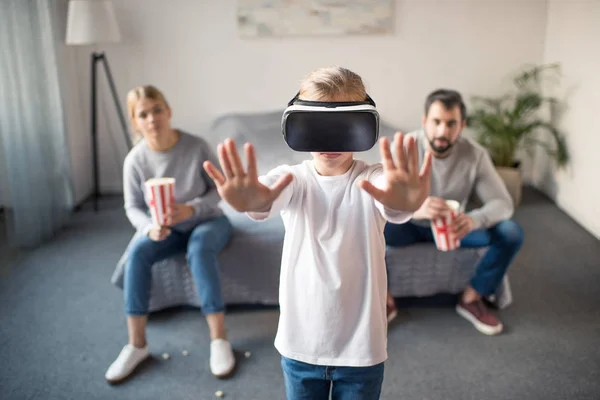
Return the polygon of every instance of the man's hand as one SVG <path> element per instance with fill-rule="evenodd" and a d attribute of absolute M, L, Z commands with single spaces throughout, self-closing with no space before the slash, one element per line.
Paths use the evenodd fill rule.
<path fill-rule="evenodd" d="M 387 208 L 398 211 L 414 212 L 418 210 L 429 194 L 431 171 L 431 153 L 427 151 L 420 172 L 418 165 L 418 154 L 414 137 L 406 137 L 401 133 L 396 133 L 394 143 L 396 154 L 395 161 L 392 156 L 388 139 L 384 137 L 380 141 L 380 150 L 384 172 L 385 182 L 383 189 L 376 188 L 373 184 L 366 180 L 360 181 L 359 186 Z"/>
<path fill-rule="evenodd" d="M 426 199 L 418 210 L 414 213 L 413 218 L 418 219 L 427 219 L 432 220 L 446 215 L 451 212 L 451 210 L 446 203 L 444 199 L 436 197 L 430 196 L 426 198 Z"/>
<path fill-rule="evenodd" d="M 165 239 L 171 234 L 171 230 L 169 228 L 165 227 L 152 227 L 148 233 L 148 236 L 151 240 L 156 241 L 161 241 Z"/>
<path fill-rule="evenodd" d="M 232 139 L 226 139 L 224 144 L 218 144 L 218 156 L 224 175 L 208 160 L 203 165 L 205 170 L 214 182 L 221 197 L 235 209 L 240 212 L 265 212 L 270 210 L 272 204 L 286 187 L 290 184 L 293 178 L 291 174 L 286 174 L 282 176 L 269 188 L 258 181 L 256 158 L 253 146 L 248 143 L 244 146 L 247 158 L 247 171 L 245 171 L 235 144 Z"/>
<path fill-rule="evenodd" d="M 457 240 L 461 240 L 465 236 L 472 231 L 474 227 L 474 223 L 472 218 L 463 213 L 459 213 L 454 219 L 450 226 L 450 230 L 453 237 Z"/>
<path fill-rule="evenodd" d="M 193 207 L 189 205 L 183 204 L 172 204 L 166 216 L 166 226 L 172 226 L 184 221 L 190 218 L 194 215 L 195 211 Z"/>

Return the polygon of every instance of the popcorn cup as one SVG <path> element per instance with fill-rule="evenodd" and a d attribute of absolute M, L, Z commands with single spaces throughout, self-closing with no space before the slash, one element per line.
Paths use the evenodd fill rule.
<path fill-rule="evenodd" d="M 151 215 L 154 226 L 166 226 L 167 214 L 171 205 L 175 203 L 174 194 L 175 178 L 151 178 L 145 182 L 146 190 L 149 201 Z"/>
<path fill-rule="evenodd" d="M 460 241 L 453 238 L 450 232 L 450 226 L 459 211 L 460 203 L 453 200 L 447 200 L 446 203 L 451 210 L 449 214 L 443 217 L 431 221 L 431 226 L 436 246 L 441 251 L 450 251 L 454 250 L 460 246 Z"/>

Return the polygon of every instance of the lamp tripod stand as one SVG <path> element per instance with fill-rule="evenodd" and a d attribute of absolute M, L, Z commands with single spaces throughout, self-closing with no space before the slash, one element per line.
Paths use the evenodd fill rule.
<path fill-rule="evenodd" d="M 101 62 L 104 68 L 112 95 L 114 103 L 118 113 L 124 137 L 128 150 L 132 149 L 132 142 L 130 136 L 128 135 L 126 121 L 119 103 L 117 94 L 114 82 L 107 58 L 104 52 L 92 52 L 91 57 L 91 131 L 92 147 L 93 169 L 93 180 L 94 184 L 92 196 L 93 200 L 94 211 L 98 211 L 98 200 L 100 196 L 99 181 L 98 154 L 97 123 L 97 63 Z"/>

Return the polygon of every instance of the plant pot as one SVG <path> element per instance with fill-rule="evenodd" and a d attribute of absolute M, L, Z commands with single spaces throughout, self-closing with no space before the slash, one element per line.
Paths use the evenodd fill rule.
<path fill-rule="evenodd" d="M 515 208 L 519 205 L 521 201 L 522 191 L 522 179 L 520 171 L 518 168 L 500 167 L 495 167 L 498 173 L 506 185 L 507 189 L 513 200 Z"/>

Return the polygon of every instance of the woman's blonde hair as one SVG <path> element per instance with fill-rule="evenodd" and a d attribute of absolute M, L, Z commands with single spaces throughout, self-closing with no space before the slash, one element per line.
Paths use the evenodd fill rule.
<path fill-rule="evenodd" d="M 127 103 L 128 115 L 133 128 L 134 128 L 134 133 L 132 138 L 135 145 L 142 137 L 137 128 L 135 121 L 135 111 L 138 101 L 145 98 L 162 102 L 169 109 L 171 109 L 163 93 L 155 87 L 151 85 L 145 85 L 132 88 L 127 95 Z"/>
<path fill-rule="evenodd" d="M 330 101 L 361 101 L 365 100 L 367 95 L 365 87 L 361 77 L 357 74 L 345 68 L 334 66 L 330 66 L 317 69 L 312 72 L 305 78 L 301 81 L 299 96 L 303 99 L 317 101 L 329 100 Z"/>

